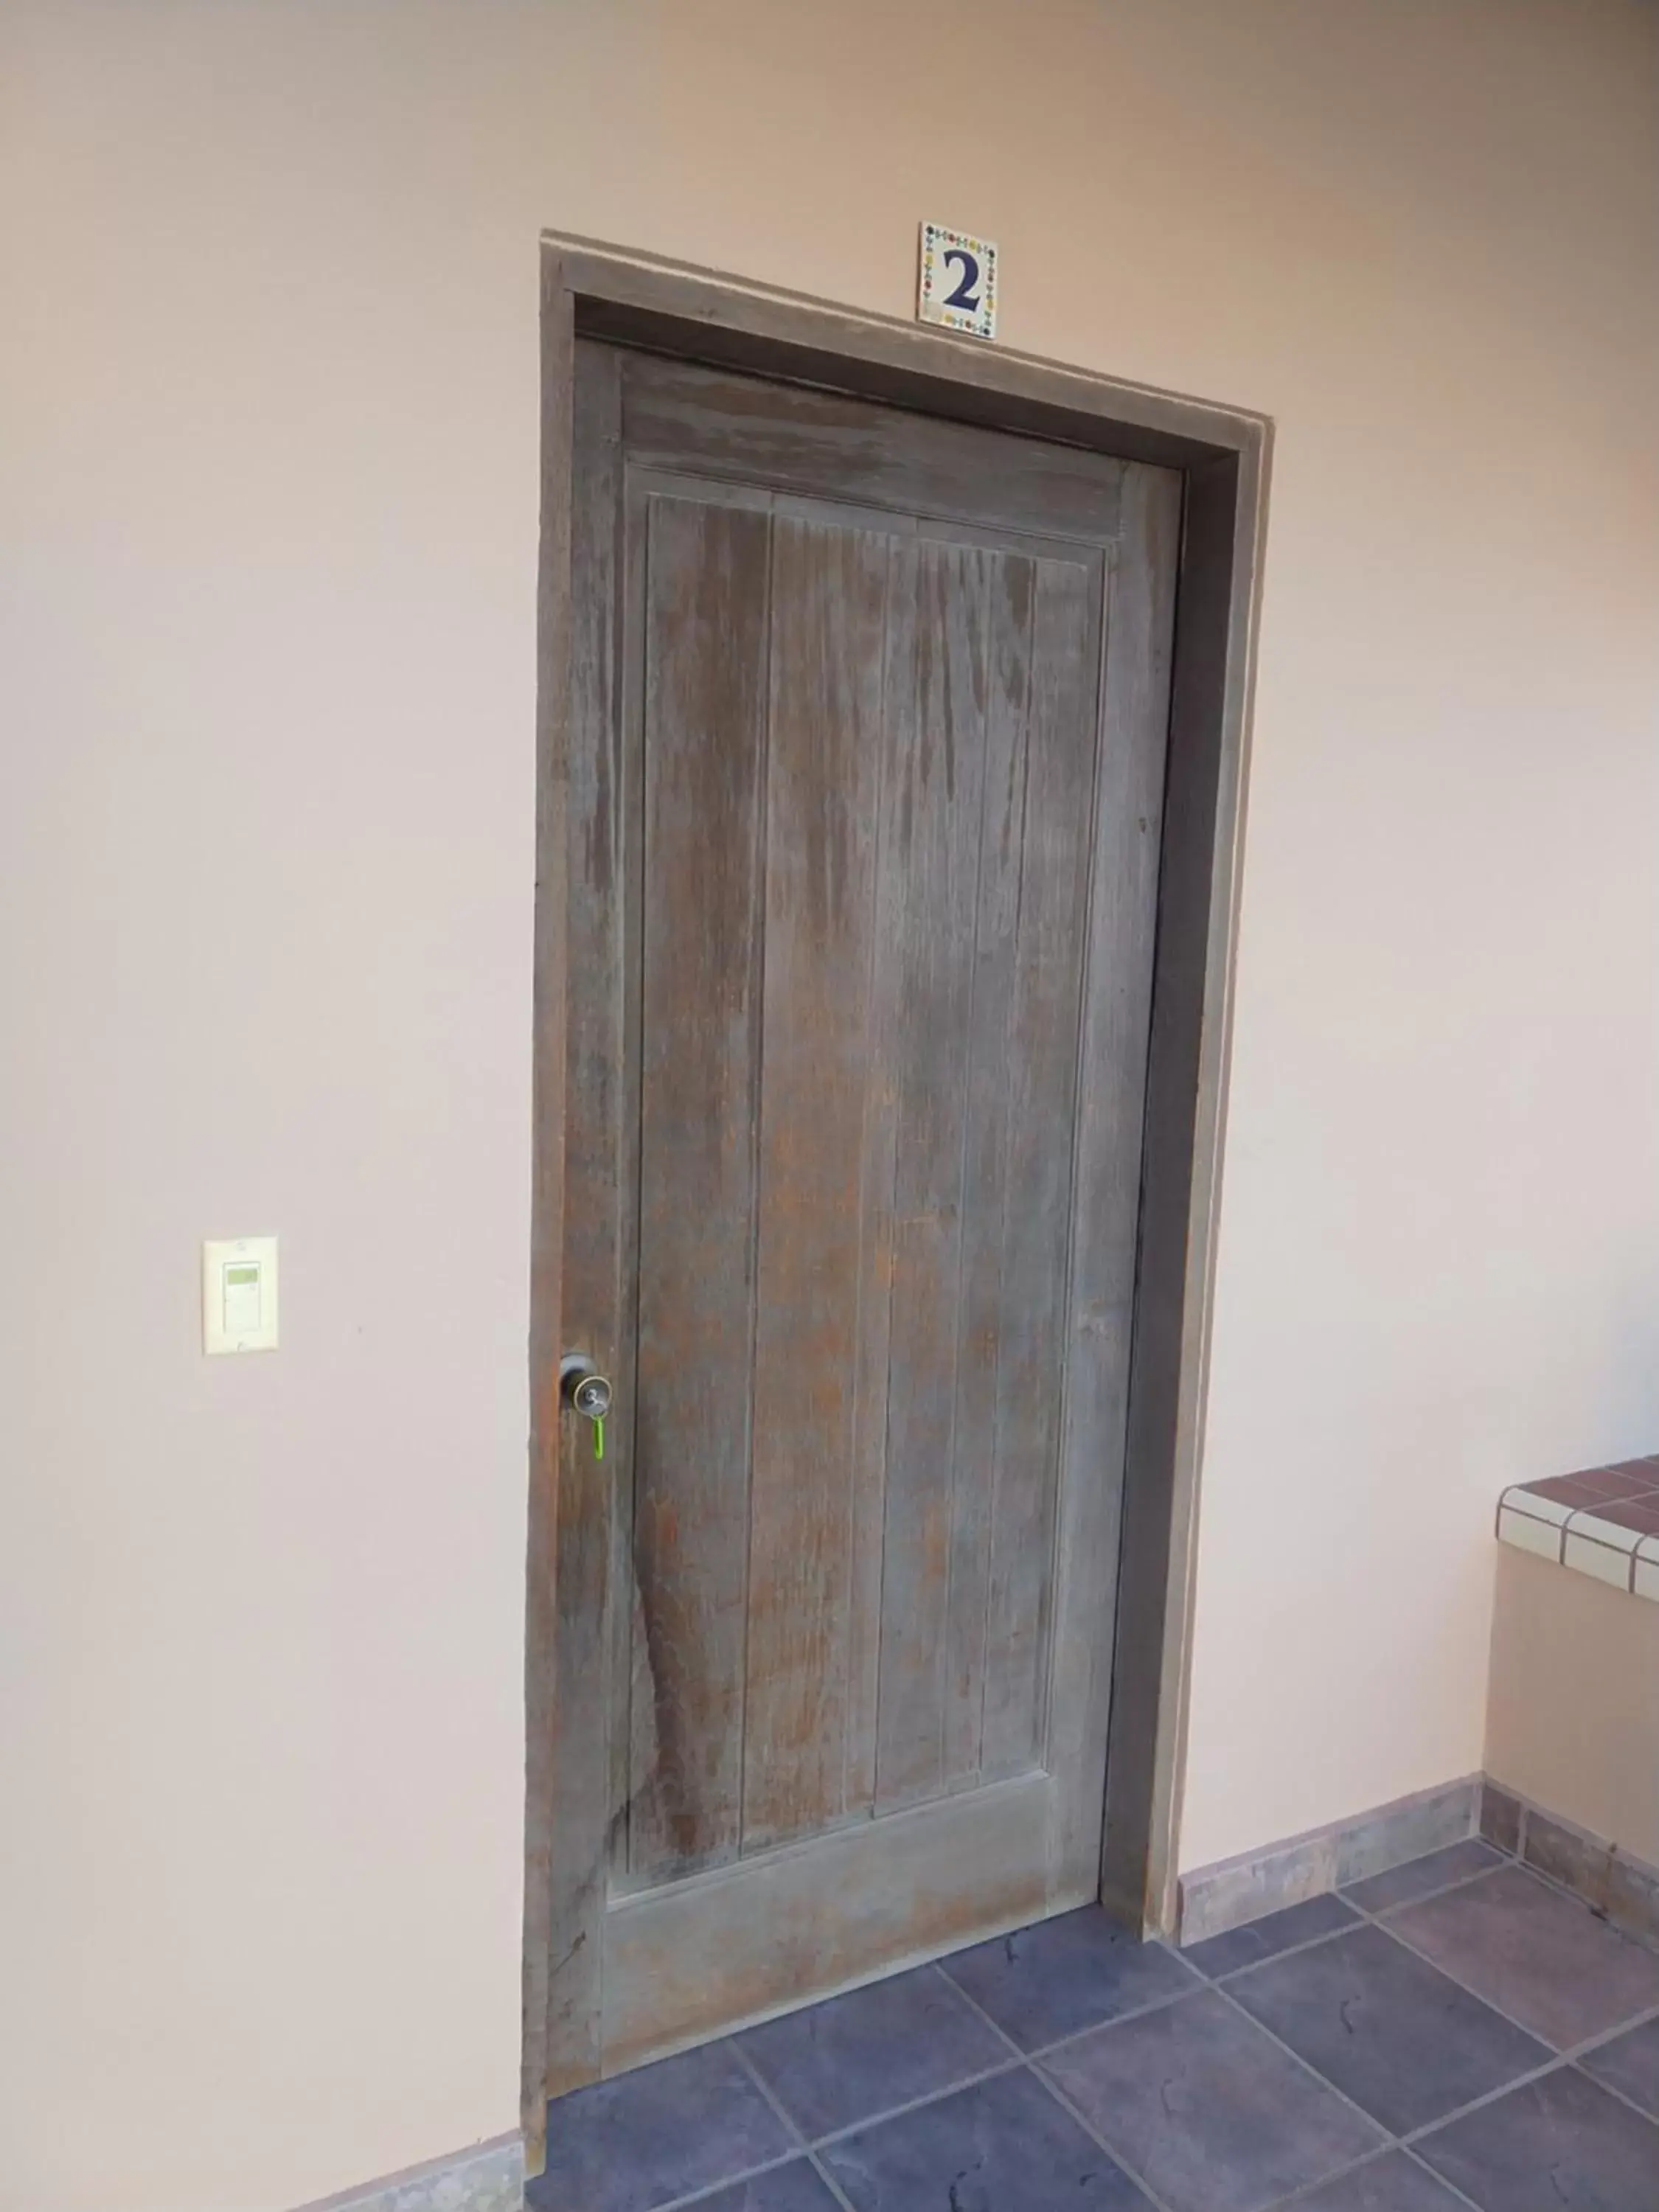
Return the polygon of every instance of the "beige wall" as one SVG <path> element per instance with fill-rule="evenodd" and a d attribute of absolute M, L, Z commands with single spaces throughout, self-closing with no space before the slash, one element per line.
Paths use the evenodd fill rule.
<path fill-rule="evenodd" d="M 1504 1480 L 1652 1444 L 1659 1433 L 1659 602 L 1654 15 L 1634 0 L 0 0 L 0 2166 L 30 2212 L 268 2212 L 511 2126 L 515 2117 L 536 471 L 535 235 L 554 223 L 904 314 L 924 214 L 984 229 L 1005 252 L 1005 337 L 1013 345 L 1272 412 L 1278 422 L 1199 1586 L 1184 1862 L 1194 1865 L 1469 1771 L 1480 1760 L 1492 1506 Z M 276 1231 L 283 1239 L 284 1345 L 275 1358 L 205 1364 L 198 1349 L 195 1266 L 203 1236 Z"/>
<path fill-rule="evenodd" d="M 1485 1766 L 1494 1779 L 1524 1798 L 1652 1867 L 1659 1867 L 1659 1605 L 1506 1546 L 1498 1552 Z"/>

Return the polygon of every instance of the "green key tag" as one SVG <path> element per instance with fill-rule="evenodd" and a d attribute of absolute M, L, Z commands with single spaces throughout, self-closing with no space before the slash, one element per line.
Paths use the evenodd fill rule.
<path fill-rule="evenodd" d="M 602 1416 L 592 1421 L 594 1441 L 594 1454 L 596 1461 L 603 1461 L 605 1455 L 605 1420 Z"/>

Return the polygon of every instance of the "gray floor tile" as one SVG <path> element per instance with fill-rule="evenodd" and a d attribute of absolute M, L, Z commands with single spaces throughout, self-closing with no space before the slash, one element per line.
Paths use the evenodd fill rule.
<path fill-rule="evenodd" d="M 839 2139 L 819 2154 L 858 2212 L 1150 2212 L 1147 2199 L 1028 2069 L 1020 2068 Z"/>
<path fill-rule="evenodd" d="M 1023 2049 L 1032 2051 L 1146 2004 L 1202 1987 L 1200 1978 L 1171 1953 L 1158 1943 L 1142 1943 L 1113 1923 L 1097 1907 L 1087 1907 L 955 1954 L 942 1962 L 950 1977 Z"/>
<path fill-rule="evenodd" d="M 1172 2212 L 1260 2212 L 1287 2194 L 1342 2168 L 1382 2142 L 1382 2133 L 1308 2073 L 1218 1993 L 1211 1992 L 1082 2037 L 1042 2062 L 1103 2138 Z"/>
<path fill-rule="evenodd" d="M 1359 1915 L 1335 1894 L 1324 1893 L 1186 1948 L 1181 1954 L 1185 1960 L 1214 1979 L 1273 1957 L 1290 1948 L 1358 1923 Z"/>
<path fill-rule="evenodd" d="M 1407 2133 L 1498 2088 L 1548 2059 L 1548 2051 L 1378 1928 L 1366 1925 L 1247 1972 L 1228 1985 L 1237 2000 L 1309 2063 L 1394 2134 Z"/>
<path fill-rule="evenodd" d="M 1378 1912 L 1423 1899 L 1456 1882 L 1504 1864 L 1504 1855 L 1480 1838 L 1469 1838 L 1346 1887 L 1341 1893 L 1368 1911 Z"/>
<path fill-rule="evenodd" d="M 1605 2082 L 1659 2118 L 1659 2021 L 1653 2021 L 1629 2031 L 1584 2056 L 1578 2063 L 1596 2079 Z"/>
<path fill-rule="evenodd" d="M 785 2127 L 727 2045 L 714 2044 L 572 2094 L 550 2106 L 546 2171 L 526 2187 L 526 2203 L 539 2212 L 646 2212 L 678 2196 L 730 2179 L 796 2148 Z"/>
<path fill-rule="evenodd" d="M 750 2030 L 738 2040 L 797 2125 L 815 2138 L 945 2089 L 1009 2060 L 1007 2046 L 938 1969 L 929 1966 L 892 1978 Z"/>
<path fill-rule="evenodd" d="M 1659 2005 L 1659 1957 L 1612 1929 L 1577 1900 L 1560 1894 L 1519 1867 L 1509 1866 L 1481 1881 L 1389 1916 L 1389 1927 L 1415 1948 L 1558 2049 L 1568 2047 Z"/>
<path fill-rule="evenodd" d="M 1296 2201 L 1294 2212 L 1465 2212 L 1461 2201 L 1401 2150 L 1394 2150 L 1341 2177 L 1327 2186 Z"/>
<path fill-rule="evenodd" d="M 804 2156 L 696 2200 L 696 2212 L 839 2212 L 835 2197 Z"/>
<path fill-rule="evenodd" d="M 1422 2155 L 1485 2212 L 1652 2212 L 1659 2204 L 1659 2127 L 1632 2112 L 1572 2068 L 1562 2067 L 1426 2136 L 1416 2146 Z"/>

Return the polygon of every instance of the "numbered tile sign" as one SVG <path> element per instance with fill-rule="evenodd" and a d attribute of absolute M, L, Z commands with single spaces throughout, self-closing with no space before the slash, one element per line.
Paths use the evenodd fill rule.
<path fill-rule="evenodd" d="M 921 224 L 917 319 L 989 339 L 994 337 L 996 320 L 996 245 L 938 223 L 925 222 Z"/>

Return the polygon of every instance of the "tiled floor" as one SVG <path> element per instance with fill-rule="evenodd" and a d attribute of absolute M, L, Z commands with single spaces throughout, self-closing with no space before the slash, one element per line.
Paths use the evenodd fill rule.
<path fill-rule="evenodd" d="M 551 2107 L 547 2173 L 526 2191 L 536 2212 L 1659 2212 L 1659 1958 L 1484 1844 L 1470 1842 L 1200 1945 L 1185 1954 L 1129 1942 L 1093 1910 L 1073 1913 L 585 2091 Z"/>

